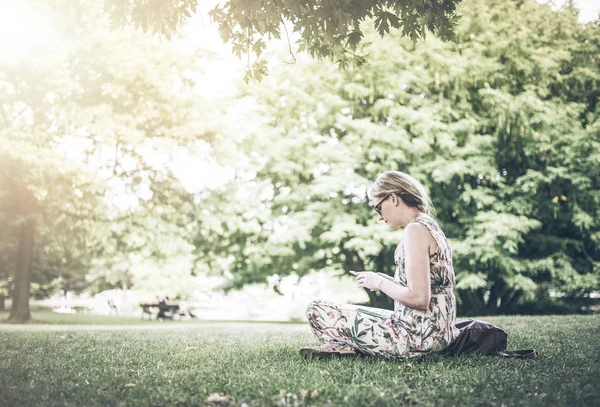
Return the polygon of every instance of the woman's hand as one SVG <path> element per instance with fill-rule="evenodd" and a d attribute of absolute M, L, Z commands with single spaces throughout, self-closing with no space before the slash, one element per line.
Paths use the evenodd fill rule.
<path fill-rule="evenodd" d="M 381 290 L 381 286 L 384 282 L 385 278 L 381 276 L 377 273 L 365 271 L 358 272 L 350 271 L 350 273 L 356 276 L 356 280 L 359 286 L 359 287 L 368 289 L 372 291 L 377 291 Z"/>

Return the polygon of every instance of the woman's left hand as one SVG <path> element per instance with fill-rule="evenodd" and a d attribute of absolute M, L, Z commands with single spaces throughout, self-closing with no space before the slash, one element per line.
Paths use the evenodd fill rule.
<path fill-rule="evenodd" d="M 377 291 L 381 290 L 381 286 L 384 282 L 384 278 L 373 272 L 363 271 L 365 272 L 356 272 L 356 280 L 358 283 L 359 287 L 368 289 L 372 291 Z"/>

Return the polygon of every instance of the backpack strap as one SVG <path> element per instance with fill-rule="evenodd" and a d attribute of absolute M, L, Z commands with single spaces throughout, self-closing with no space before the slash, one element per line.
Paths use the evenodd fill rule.
<path fill-rule="evenodd" d="M 538 359 L 538 353 L 533 349 L 529 349 L 527 350 L 523 350 L 509 351 L 507 350 L 499 351 L 489 354 L 508 358 L 529 359 Z"/>

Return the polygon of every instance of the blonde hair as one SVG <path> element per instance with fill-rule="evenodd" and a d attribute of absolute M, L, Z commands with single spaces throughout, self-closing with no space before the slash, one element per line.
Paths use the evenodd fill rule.
<path fill-rule="evenodd" d="M 408 206 L 417 208 L 421 212 L 431 215 L 435 213 L 435 210 L 427 192 L 421 183 L 411 176 L 399 171 L 388 171 L 379 175 L 369 189 L 368 194 L 369 199 L 373 202 L 375 197 L 380 199 L 389 194 L 394 193 Z"/>

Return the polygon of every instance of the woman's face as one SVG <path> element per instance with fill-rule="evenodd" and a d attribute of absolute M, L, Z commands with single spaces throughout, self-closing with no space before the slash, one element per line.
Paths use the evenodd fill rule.
<path fill-rule="evenodd" d="M 378 219 L 385 222 L 391 229 L 395 229 L 399 227 L 405 227 L 414 217 L 415 208 L 410 208 L 394 193 L 379 198 L 379 200 L 375 202 L 373 207 L 379 215 Z"/>

